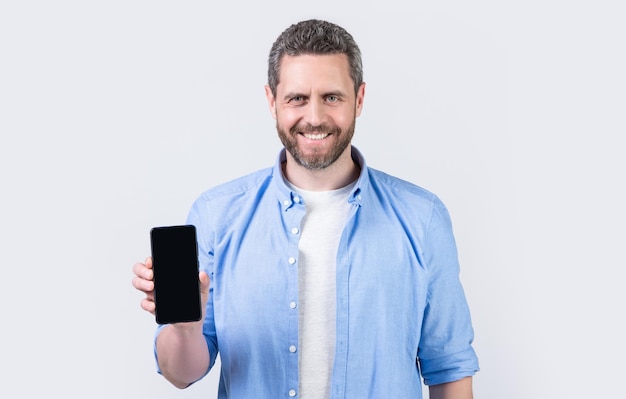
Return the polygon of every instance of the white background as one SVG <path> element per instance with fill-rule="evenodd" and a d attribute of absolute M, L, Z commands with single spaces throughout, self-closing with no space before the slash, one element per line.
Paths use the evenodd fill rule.
<path fill-rule="evenodd" d="M 232 1 L 4 1 L 0 6 L 0 231 L 1 235 L 0 332 L 1 397 L 144 398 L 214 398 L 218 372 L 185 391 L 176 390 L 155 372 L 152 354 L 153 317 L 139 309 L 140 294 L 131 287 L 131 265 L 149 254 L 149 230 L 152 226 L 183 223 L 192 200 L 209 187 L 273 163 L 280 145 L 264 97 L 267 53 L 275 37 L 291 23 L 314 17 L 336 22 L 352 33 L 362 49 L 367 87 L 363 114 L 358 120 L 354 144 L 365 154 L 369 165 L 414 182 L 438 194 L 450 209 L 459 248 L 463 281 L 472 312 L 481 367 L 474 381 L 476 398 L 580 398 L 621 397 L 626 351 L 624 260 L 626 212 L 624 139 L 626 102 L 625 15 L 620 1 L 444 1 L 440 2 L 358 1 Z"/>

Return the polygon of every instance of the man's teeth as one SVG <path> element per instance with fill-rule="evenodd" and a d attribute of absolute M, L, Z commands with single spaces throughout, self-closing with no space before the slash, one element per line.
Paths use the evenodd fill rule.
<path fill-rule="evenodd" d="M 321 140 L 328 136 L 330 134 L 326 133 L 319 133 L 317 134 L 305 133 L 303 134 L 307 139 L 316 140 Z"/>

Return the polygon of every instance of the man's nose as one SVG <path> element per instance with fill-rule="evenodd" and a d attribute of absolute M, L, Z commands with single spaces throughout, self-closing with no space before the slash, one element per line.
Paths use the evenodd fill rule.
<path fill-rule="evenodd" d="M 306 115 L 305 113 L 306 122 L 313 126 L 319 126 L 325 122 L 325 113 L 323 104 L 319 101 L 310 101 L 308 105 Z"/>

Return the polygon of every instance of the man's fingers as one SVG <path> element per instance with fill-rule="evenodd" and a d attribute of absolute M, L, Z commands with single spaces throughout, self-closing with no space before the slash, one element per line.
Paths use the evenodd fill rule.
<path fill-rule="evenodd" d="M 133 278 L 132 283 L 133 287 L 145 293 L 153 292 L 154 288 L 154 282 L 151 280 L 147 280 L 137 276 Z"/>
<path fill-rule="evenodd" d="M 154 286 L 152 264 L 152 257 L 147 257 L 144 263 L 135 263 L 132 268 L 132 271 L 135 275 L 132 280 L 132 284 L 134 288 L 144 293 L 146 296 L 141 300 L 140 305 L 142 309 L 154 315 L 156 306 L 154 302 Z"/>
<path fill-rule="evenodd" d="M 150 313 L 154 315 L 155 313 L 155 305 L 154 301 L 144 298 L 141 302 L 141 308 Z"/>
<path fill-rule="evenodd" d="M 153 280 L 153 277 L 152 262 L 150 258 L 147 259 L 150 259 L 149 263 L 145 264 L 141 263 L 135 263 L 133 266 L 132 270 L 135 275 L 145 280 Z"/>

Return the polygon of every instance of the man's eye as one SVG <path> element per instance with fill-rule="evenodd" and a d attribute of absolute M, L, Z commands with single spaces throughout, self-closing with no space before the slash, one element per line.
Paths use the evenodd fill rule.
<path fill-rule="evenodd" d="M 333 103 L 338 101 L 339 100 L 337 96 L 334 96 L 332 95 L 327 97 L 327 101 Z"/>
<path fill-rule="evenodd" d="M 301 96 L 296 96 L 290 99 L 291 102 L 301 102 L 305 99 Z"/>

